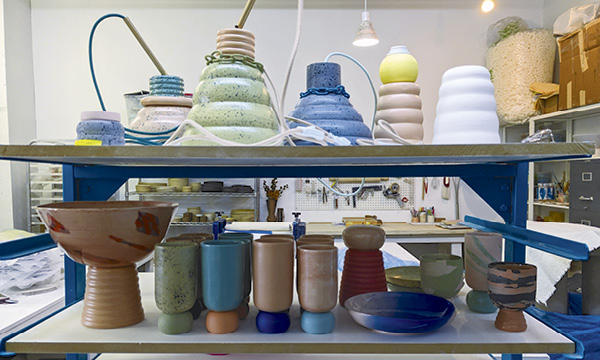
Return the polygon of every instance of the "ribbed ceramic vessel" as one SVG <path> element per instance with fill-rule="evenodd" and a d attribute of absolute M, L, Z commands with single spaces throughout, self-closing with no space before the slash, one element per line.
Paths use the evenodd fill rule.
<path fill-rule="evenodd" d="M 368 127 L 363 123 L 363 118 L 344 95 L 335 93 L 319 94 L 311 93 L 301 99 L 289 115 L 306 121 L 319 127 L 335 135 L 346 138 L 354 145 L 359 138 L 371 138 L 371 133 Z M 307 68 L 307 89 L 331 89 L 341 85 L 341 69 L 339 64 L 330 62 L 310 64 Z M 295 122 L 288 122 L 289 127 L 293 129 L 301 125 Z M 315 145 L 311 143 L 299 141 L 296 145 Z"/>
<path fill-rule="evenodd" d="M 496 110 L 496 101 L 494 95 L 494 87 L 490 79 L 490 73 L 485 67 L 472 65 L 454 67 L 446 71 L 442 77 L 442 83 L 439 90 L 439 97 L 436 112 L 432 144 L 495 144 L 500 143 L 499 128 L 499 122 Z"/>
<path fill-rule="evenodd" d="M 523 311 L 535 303 L 537 270 L 536 266 L 528 264 L 507 262 L 496 262 L 488 265 L 488 290 L 491 300 L 500 310 L 496 318 L 495 327 L 501 330 L 511 332 L 523 332 L 527 327 Z"/>
<path fill-rule="evenodd" d="M 78 201 L 74 202 L 55 203 L 38 206 L 36 210 L 48 229 L 52 238 L 63 251 L 76 262 L 90 266 L 86 289 L 86 296 L 82 318 L 82 325 L 94 328 L 117 328 L 131 325 L 143 320 L 143 310 L 141 304 L 135 263 L 149 258 L 152 254 L 155 245 L 164 239 L 172 217 L 178 205 L 174 203 L 134 201 L 114 201 L 98 202 Z M 107 284 L 110 284 L 111 293 L 107 293 Z M 131 313 L 137 314 L 132 318 Z"/>
<path fill-rule="evenodd" d="M 419 95 L 420 91 L 419 85 L 411 82 L 395 82 L 382 85 L 379 90 L 379 98 L 375 117 L 375 121 L 384 120 L 389 123 L 396 133 L 404 139 L 416 142 L 423 140 L 423 122 L 422 103 Z M 376 138 L 388 138 L 391 136 L 384 132 L 378 124 L 373 135 Z"/>
<path fill-rule="evenodd" d="M 343 306 L 348 298 L 357 295 L 370 292 L 374 292 L 387 291 L 387 283 L 385 273 L 382 253 L 379 249 L 385 243 L 385 231 L 378 226 L 368 225 L 354 225 L 346 227 L 342 233 L 343 240 L 348 249 L 345 254 L 342 276 L 339 294 L 339 303 Z"/>
<path fill-rule="evenodd" d="M 279 124 L 271 104 L 271 100 L 261 71 L 257 68 L 236 60 L 232 62 L 218 62 L 207 65 L 203 71 L 193 97 L 193 106 L 187 118 L 193 120 L 215 135 L 223 139 L 246 144 L 255 143 L 271 137 L 279 133 Z M 219 33 L 217 41 L 217 49 L 227 54 L 239 54 L 253 57 L 253 39 L 244 34 L 249 31 L 225 29 L 229 31 Z M 185 145 L 216 145 L 211 142 L 191 141 Z M 194 135 L 198 134 L 197 130 L 191 128 L 186 131 L 185 135 Z M 247 52 L 250 46 L 252 49 L 251 54 Z"/>

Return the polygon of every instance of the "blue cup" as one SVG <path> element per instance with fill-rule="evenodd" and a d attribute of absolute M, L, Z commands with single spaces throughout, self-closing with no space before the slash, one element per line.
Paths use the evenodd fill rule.
<path fill-rule="evenodd" d="M 243 299 L 245 253 L 244 252 L 244 242 L 239 240 L 213 240 L 201 242 L 202 252 L 202 276 L 203 300 L 206 307 L 211 310 L 216 311 L 230 311 L 236 309 L 241 303 Z"/>
<path fill-rule="evenodd" d="M 218 237 L 220 241 L 221 240 L 236 240 L 244 242 L 244 281 L 243 294 L 244 298 L 249 297 L 251 290 L 251 283 L 252 275 L 251 271 L 252 255 L 251 253 L 253 236 L 251 233 L 220 233 Z"/>

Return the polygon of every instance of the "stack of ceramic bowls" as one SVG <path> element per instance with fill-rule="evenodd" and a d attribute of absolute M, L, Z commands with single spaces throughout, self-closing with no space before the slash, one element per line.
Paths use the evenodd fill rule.
<path fill-rule="evenodd" d="M 499 128 L 499 123 L 493 85 L 490 79 L 490 72 L 486 67 L 470 65 L 452 68 L 446 71 L 442 77 L 442 83 L 439 90 L 439 98 L 436 110 L 436 116 L 432 144 L 495 144 L 500 143 Z"/>
<path fill-rule="evenodd" d="M 350 103 L 349 96 L 341 85 L 341 71 L 340 64 L 329 62 L 310 64 L 307 68 L 307 92 L 301 94 L 300 100 L 293 111 L 288 115 L 292 117 L 304 120 L 325 130 L 336 136 L 344 137 L 354 145 L 357 139 L 372 139 L 370 130 L 364 123 L 362 117 Z M 289 127 L 294 128 L 305 125 L 290 121 Z M 315 144 L 301 140 L 297 145 L 313 145 Z"/>
<path fill-rule="evenodd" d="M 231 217 L 234 221 L 247 222 L 253 222 L 254 220 L 254 210 L 252 209 L 234 209 L 232 210 L 231 211 Z"/>
<path fill-rule="evenodd" d="M 339 298 L 340 305 L 344 306 L 345 301 L 349 298 L 353 296 L 365 293 L 387 291 L 387 283 L 385 273 L 382 253 L 379 249 L 385 242 L 385 231 L 379 227 L 371 225 L 353 225 L 344 229 L 342 236 L 345 244 L 348 248 L 345 255 Z"/>
<path fill-rule="evenodd" d="M 380 77 L 383 84 L 380 88 L 375 121 L 385 120 L 398 135 L 411 142 L 418 142 L 423 140 L 423 124 L 422 103 L 420 97 L 420 87 L 415 82 L 418 75 L 418 65 L 416 59 L 411 55 L 406 46 L 393 46 L 380 65 Z M 389 138 L 392 137 L 377 124 L 374 133 L 374 138 Z"/>
<path fill-rule="evenodd" d="M 168 181 L 168 186 L 172 187 L 176 187 L 175 188 L 177 192 L 182 192 L 183 188 L 183 186 L 188 186 L 189 184 L 189 179 L 187 178 L 169 178 Z"/>
<path fill-rule="evenodd" d="M 205 181 L 202 186 L 201 189 L 202 192 L 222 192 L 223 190 L 223 182 L 221 181 Z"/>

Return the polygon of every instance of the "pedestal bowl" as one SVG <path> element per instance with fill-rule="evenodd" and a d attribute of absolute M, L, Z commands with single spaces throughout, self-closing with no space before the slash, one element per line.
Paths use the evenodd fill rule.
<path fill-rule="evenodd" d="M 141 322 L 144 318 L 137 273 L 135 264 L 151 256 L 155 245 L 165 237 L 172 217 L 179 204 L 164 202 L 132 201 L 117 201 L 95 202 L 80 201 L 72 202 L 56 203 L 38 206 L 36 210 L 48 229 L 52 238 L 69 257 L 78 263 L 88 265 L 84 306 L 81 321 L 83 325 L 93 328 L 117 328 L 131 325 Z"/>
<path fill-rule="evenodd" d="M 525 331 L 527 327 L 525 319 L 522 311 L 534 304 L 536 292 L 536 284 L 537 270 L 536 266 L 528 264 L 508 262 L 496 262 L 488 264 L 488 291 L 491 301 L 500 309 L 495 321 L 495 327 L 502 331 L 513 332 L 520 332 Z"/>

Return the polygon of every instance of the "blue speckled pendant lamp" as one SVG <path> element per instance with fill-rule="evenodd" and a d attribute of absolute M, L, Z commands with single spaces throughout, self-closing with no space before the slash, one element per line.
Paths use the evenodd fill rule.
<path fill-rule="evenodd" d="M 300 100 L 294 109 L 289 115 L 309 122 L 337 136 L 346 137 L 354 146 L 359 138 L 372 139 L 370 129 L 364 124 L 362 116 L 353 107 L 349 100 L 349 95 L 341 84 L 341 70 L 339 64 L 330 62 L 308 64 L 307 71 L 307 91 L 300 94 Z M 293 122 L 289 122 L 290 129 L 303 125 Z M 314 145 L 314 144 L 300 140 L 296 145 Z"/>

